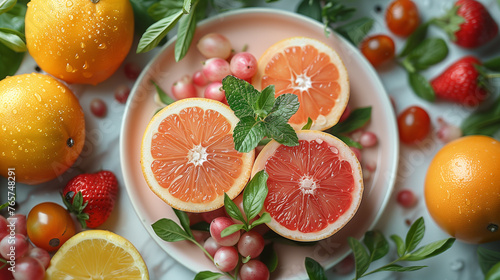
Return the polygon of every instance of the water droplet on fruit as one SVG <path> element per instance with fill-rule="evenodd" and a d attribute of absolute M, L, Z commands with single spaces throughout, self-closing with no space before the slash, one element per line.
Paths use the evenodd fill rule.
<path fill-rule="evenodd" d="M 85 43 L 81 42 L 80 44 L 81 48 L 85 48 L 86 47 Z"/>
<path fill-rule="evenodd" d="M 318 115 L 317 120 L 316 118 L 315 123 L 320 124 L 318 125 L 322 125 L 326 124 L 327 120 L 325 116 L 321 115 Z"/>
<path fill-rule="evenodd" d="M 70 20 L 73 20 L 74 16 L 70 14 L 69 17 Z"/>
<path fill-rule="evenodd" d="M 74 73 L 76 71 L 68 62 L 66 66 L 66 71 L 70 73 Z"/>
<path fill-rule="evenodd" d="M 86 60 L 82 67 L 83 69 L 87 69 L 88 68 L 88 64 Z"/>
<path fill-rule="evenodd" d="M 5 131 L 7 130 L 7 127 L 6 126 L 2 124 L 2 130 Z"/>
<path fill-rule="evenodd" d="M 35 98 L 40 102 L 42 101 L 42 100 L 41 96 L 37 93 L 34 93 Z"/>
<path fill-rule="evenodd" d="M 107 47 L 105 43 L 102 43 L 98 45 L 98 49 L 106 49 Z"/>
<path fill-rule="evenodd" d="M 13 109 L 12 113 L 15 114 L 17 114 L 17 110 L 15 109 Z"/>
<path fill-rule="evenodd" d="M 91 78 L 93 75 L 93 73 L 87 72 L 83 72 L 83 76 L 86 78 Z"/>
<path fill-rule="evenodd" d="M 67 1 L 66 4 L 67 7 L 71 7 L 73 4 L 73 2 L 71 1 Z"/>

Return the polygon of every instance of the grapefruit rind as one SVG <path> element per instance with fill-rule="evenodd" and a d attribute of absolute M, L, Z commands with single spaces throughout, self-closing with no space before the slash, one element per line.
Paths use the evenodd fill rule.
<path fill-rule="evenodd" d="M 266 225 L 273 231 L 286 238 L 297 241 L 318 241 L 330 237 L 344 227 L 354 216 L 358 209 L 362 199 L 364 188 L 362 172 L 361 166 L 354 152 L 342 141 L 336 137 L 325 132 L 308 130 L 297 131 L 298 140 L 317 141 L 325 141 L 338 149 L 340 159 L 348 161 L 352 168 L 352 173 L 354 180 L 354 185 L 358 187 L 352 193 L 353 200 L 347 211 L 334 222 L 322 230 L 314 232 L 308 233 L 301 232 L 297 230 L 290 230 L 281 225 L 271 216 L 271 221 Z M 252 177 L 258 172 L 264 169 L 267 161 L 275 152 L 277 148 L 282 145 L 272 139 L 262 150 L 256 158 L 252 171 Z M 264 207 L 262 212 L 268 212 Z"/>
<path fill-rule="evenodd" d="M 302 47 L 309 45 L 314 46 L 320 53 L 324 53 L 328 55 L 331 62 L 337 67 L 339 78 L 335 81 L 339 84 L 341 92 L 335 101 L 335 105 L 327 115 L 319 115 L 317 119 L 313 119 L 313 123 L 310 129 L 323 131 L 337 124 L 347 105 L 350 97 L 350 87 L 348 73 L 346 68 L 342 60 L 336 51 L 326 44 L 315 39 L 304 37 L 292 37 L 280 41 L 269 47 L 259 59 L 258 62 L 258 70 L 252 79 L 252 83 L 255 88 L 262 91 L 261 85 L 262 79 L 266 72 L 266 68 L 270 60 L 278 53 L 283 52 L 286 48 L 295 46 Z M 289 123 L 295 130 L 299 130 L 307 124 L 307 117 L 302 123 Z"/>
<path fill-rule="evenodd" d="M 177 114 L 184 109 L 192 107 L 199 107 L 205 110 L 209 109 L 214 110 L 224 116 L 231 125 L 231 134 L 239 120 L 228 106 L 220 102 L 203 98 L 187 98 L 175 102 L 167 106 L 161 110 L 152 118 L 145 131 L 142 142 L 141 149 L 141 165 L 144 177 L 151 191 L 170 206 L 176 209 L 189 212 L 208 212 L 219 208 L 224 205 L 224 194 L 209 202 L 201 203 L 187 202 L 177 198 L 169 193 L 167 189 L 162 187 L 157 181 L 150 167 L 154 160 L 151 154 L 151 143 L 153 135 L 158 131 L 157 129 L 162 121 L 168 116 L 172 114 Z M 254 159 L 254 151 L 247 153 L 241 153 L 243 165 L 241 174 L 234 182 L 230 190 L 225 193 L 232 199 L 238 196 L 249 180 Z"/>

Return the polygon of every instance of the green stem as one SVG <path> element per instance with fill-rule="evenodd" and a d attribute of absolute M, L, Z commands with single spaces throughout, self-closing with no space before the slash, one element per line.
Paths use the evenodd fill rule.
<path fill-rule="evenodd" d="M 500 78 L 500 73 L 488 73 L 490 74 L 486 74 L 485 77 L 489 79 L 494 78 Z"/>
<path fill-rule="evenodd" d="M 354 278 L 353 280 L 354 280 L 370 275 L 380 271 L 380 270 L 392 265 L 396 263 L 405 259 L 406 258 L 406 254 L 405 256 L 399 258 L 385 265 L 378 268 L 367 273 L 365 273 L 358 278 Z"/>
<path fill-rule="evenodd" d="M 416 70 L 413 65 L 409 60 L 410 59 L 406 58 L 401 62 L 401 66 L 406 70 L 411 73 L 417 72 L 416 71 Z"/>

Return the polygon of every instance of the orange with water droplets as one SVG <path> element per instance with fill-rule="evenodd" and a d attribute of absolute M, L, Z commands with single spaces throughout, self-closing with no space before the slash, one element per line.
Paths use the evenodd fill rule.
<path fill-rule="evenodd" d="M 427 209 L 435 221 L 444 231 L 460 240 L 470 243 L 482 243 L 500 240 L 500 142 L 490 137 L 477 135 L 463 137 L 448 143 L 440 149 L 431 162 L 427 171 L 424 191 Z"/>
<path fill-rule="evenodd" d="M 30 184 L 38 184 L 54 179 L 71 167 L 81 153 L 85 140 L 85 125 L 84 114 L 77 98 L 66 85 L 48 75 L 34 73 L 8 77 L 0 81 L 0 115 L 1 123 L 0 152 L 0 174 L 5 177 L 9 177 L 9 167 L 14 173 L 16 182 Z"/>
<path fill-rule="evenodd" d="M 109 78 L 119 67 L 128 53 L 132 45 L 134 30 L 134 19 L 132 7 L 129 0 L 33 0 L 28 3 L 25 20 L 25 29 L 27 46 L 30 54 L 41 68 L 48 73 L 69 83 L 97 84 Z"/>
<path fill-rule="evenodd" d="M 254 176 L 259 170 L 266 170 L 269 176 L 267 181 L 268 193 L 264 203 L 264 211 L 269 213 L 271 217 L 271 222 L 266 224 L 275 232 L 287 238 L 299 241 L 311 241 L 324 239 L 334 234 L 346 225 L 354 215 L 360 205 L 364 188 L 360 164 L 351 149 L 343 142 L 337 138 L 324 132 L 308 130 L 302 130 L 297 132 L 300 145 L 291 147 L 282 145 L 273 140 L 265 146 L 256 158 L 252 172 Z"/>
<path fill-rule="evenodd" d="M 235 150 L 232 133 L 239 120 L 229 107 L 220 102 L 202 98 L 190 98 L 177 101 L 166 107 L 156 114 L 148 125 L 143 138 L 141 150 L 141 164 L 143 173 L 147 183 L 154 193 L 172 207 L 181 210 L 191 212 L 205 212 L 217 209 L 224 205 L 224 192 L 232 199 L 240 193 L 249 179 L 254 158 L 254 151 L 247 153 L 242 153 Z"/>
<path fill-rule="evenodd" d="M 298 96 L 300 106 L 296 114 L 292 116 L 289 122 L 297 131 L 307 123 L 309 117 L 313 122 L 311 130 L 324 130 L 330 128 L 338 122 L 348 103 L 350 92 L 348 73 L 340 57 L 334 49 L 322 42 L 311 38 L 301 37 L 293 37 L 278 42 L 267 49 L 258 61 L 258 70 L 251 83 L 258 89 L 262 89 L 270 85 L 275 85 L 275 96 L 287 93 L 292 93 Z"/>

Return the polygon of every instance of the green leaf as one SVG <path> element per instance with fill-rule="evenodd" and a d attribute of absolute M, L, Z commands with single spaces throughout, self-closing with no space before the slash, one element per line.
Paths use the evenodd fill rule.
<path fill-rule="evenodd" d="M 139 41 L 137 49 L 137 53 L 141 53 L 149 51 L 156 47 L 159 43 L 167 34 L 177 23 L 182 15 L 184 11 L 180 10 L 175 13 L 169 16 L 158 21 L 150 26 L 142 36 Z"/>
<path fill-rule="evenodd" d="M 280 118 L 277 119 L 273 116 L 269 116 L 264 120 L 266 121 L 265 126 L 266 136 L 272 138 L 281 144 L 288 146 L 296 146 L 299 144 L 297 135 L 295 130 L 287 123 Z"/>
<path fill-rule="evenodd" d="M 151 5 L 155 4 L 156 0 L 130 0 L 133 9 L 134 15 L 134 32 L 137 34 L 141 34 L 145 32 L 147 28 L 151 25 L 156 21 L 148 13 L 148 9 Z"/>
<path fill-rule="evenodd" d="M 335 28 L 335 31 L 351 42 L 354 46 L 358 46 L 363 39 L 364 39 L 371 29 L 374 23 L 373 19 L 365 17 L 361 18 Z"/>
<path fill-rule="evenodd" d="M 175 214 L 178 218 L 182 227 L 187 234 L 191 237 L 194 238 L 194 237 L 191 231 L 190 224 L 190 220 L 187 214 L 183 211 L 178 210 L 174 208 L 172 208 Z"/>
<path fill-rule="evenodd" d="M 260 261 L 261 261 L 266 265 L 269 270 L 270 274 L 271 273 L 277 268 L 278 264 L 278 257 L 276 252 L 274 248 L 274 243 L 271 242 L 264 246 L 264 248 L 260 256 Z"/>
<path fill-rule="evenodd" d="M 309 117 L 308 116 L 308 120 L 307 122 L 302 128 L 302 130 L 309 130 L 311 127 L 313 123 L 312 119 Z"/>
<path fill-rule="evenodd" d="M 367 232 L 366 232 L 364 237 L 363 242 L 368 249 L 370 254 L 370 262 L 372 262 L 381 258 L 385 256 L 389 251 L 389 245 L 387 241 L 381 232 L 377 231 L 369 231 Z"/>
<path fill-rule="evenodd" d="M 25 22 L 26 4 L 22 4 L 18 3 L 11 8 L 7 11 L 2 14 L 0 12 L 0 26 L 4 28 L 12 29 L 24 34 Z"/>
<path fill-rule="evenodd" d="M 210 226 L 210 224 L 204 221 L 200 221 L 200 222 L 194 224 L 190 226 L 191 230 L 193 230 L 204 231 L 209 232 Z"/>
<path fill-rule="evenodd" d="M 489 70 L 493 71 L 498 72 L 500 71 L 500 57 L 497 57 L 493 58 L 484 62 L 483 65 L 483 66 Z"/>
<path fill-rule="evenodd" d="M 184 13 L 184 1 L 182 0 L 160 0 L 150 6 L 147 11 L 150 17 L 157 21 L 162 20 L 160 19 L 166 18 L 175 14 L 181 11 Z"/>
<path fill-rule="evenodd" d="M 184 14 L 180 19 L 178 24 L 178 28 L 177 37 L 175 45 L 175 57 L 176 61 L 180 61 L 184 57 L 188 51 L 191 44 L 196 28 L 197 22 L 202 19 L 205 15 L 207 1 L 201 1 L 197 0 L 194 4 L 189 14 Z M 190 1 L 184 1 L 187 2 L 191 5 Z"/>
<path fill-rule="evenodd" d="M 475 111 L 463 120 L 460 126 L 464 135 L 482 135 L 493 136 L 500 128 L 500 97 L 498 97 L 493 103 L 489 105 L 485 108 L 481 108 Z"/>
<path fill-rule="evenodd" d="M 412 65 L 414 69 L 418 71 L 427 69 L 429 67 L 440 62 L 445 59 L 448 54 L 448 48 L 445 41 L 440 38 L 428 38 L 423 41 L 415 48 L 408 54 L 405 60 Z"/>
<path fill-rule="evenodd" d="M 500 251 L 496 251 L 488 249 L 484 247 L 478 247 L 477 250 L 478 259 L 479 265 L 484 275 L 485 274 L 486 275 L 491 268 L 500 261 Z"/>
<path fill-rule="evenodd" d="M 201 271 L 195 275 L 194 280 L 215 280 L 220 278 L 223 274 L 210 271 Z"/>
<path fill-rule="evenodd" d="M 322 11 L 321 2 L 318 0 L 302 0 L 297 7 L 296 12 L 305 16 L 307 16 L 320 22 L 322 22 Z"/>
<path fill-rule="evenodd" d="M 269 213 L 265 212 L 261 214 L 261 216 L 250 225 L 250 229 L 251 229 L 261 224 L 267 223 L 271 222 L 271 217 Z"/>
<path fill-rule="evenodd" d="M 248 223 L 241 212 L 237 205 L 233 202 L 227 194 L 228 193 L 224 193 L 224 205 L 226 213 L 232 218 L 242 222 L 243 224 L 248 225 Z"/>
<path fill-rule="evenodd" d="M 272 110 L 274 104 L 276 99 L 274 94 L 275 92 L 274 85 L 270 85 L 263 89 L 259 97 L 255 103 L 253 107 L 256 114 L 260 116 L 261 114 L 265 116 Z"/>
<path fill-rule="evenodd" d="M 223 230 L 221 232 L 221 237 L 226 237 L 245 228 L 247 226 L 243 224 L 235 223 L 237 224 L 233 224 L 227 227 Z"/>
<path fill-rule="evenodd" d="M 185 240 L 192 240 L 190 236 L 176 223 L 172 220 L 163 218 L 159 220 L 152 224 L 152 227 L 158 237 L 168 242 L 175 242 Z"/>
<path fill-rule="evenodd" d="M 355 260 L 355 271 L 356 279 L 361 277 L 367 270 L 369 268 L 370 262 L 370 257 L 364 246 L 359 241 L 352 237 L 348 237 L 348 243 L 353 252 Z"/>
<path fill-rule="evenodd" d="M 428 27 L 429 27 L 429 23 L 428 22 L 419 26 L 408 38 L 400 54 L 399 53 L 399 57 L 403 57 L 407 55 L 412 51 L 424 40 L 427 35 Z"/>
<path fill-rule="evenodd" d="M 485 276 L 485 280 L 500 280 L 500 262 L 499 262 L 493 266 L 486 274 Z"/>
<path fill-rule="evenodd" d="M 405 260 L 410 261 L 417 261 L 429 258 L 440 254 L 449 249 L 453 244 L 455 240 L 454 238 L 448 238 L 450 239 L 446 239 L 438 241 L 433 242 L 418 249 L 414 252 L 409 254 L 409 256 L 405 258 Z"/>
<path fill-rule="evenodd" d="M 334 135 L 350 147 L 354 147 L 360 149 L 364 148 L 363 147 L 360 143 L 355 141 L 349 137 L 344 135 Z"/>
<path fill-rule="evenodd" d="M 262 211 L 263 205 L 268 193 L 267 183 L 268 175 L 265 170 L 261 170 L 255 174 L 249 183 L 248 183 L 243 192 L 243 206 L 248 222 L 254 218 Z"/>
<path fill-rule="evenodd" d="M 264 121 L 269 122 L 268 118 L 273 118 L 273 120 L 278 119 L 282 120 L 286 123 L 297 111 L 300 105 L 298 100 L 298 96 L 294 94 L 283 94 L 277 97 L 273 107 L 268 115 Z"/>
<path fill-rule="evenodd" d="M 158 95 L 161 102 L 167 105 L 169 105 L 175 102 L 176 101 L 169 96 L 167 94 L 161 87 L 159 87 L 155 81 L 151 80 L 151 82 L 155 87 Z"/>
<path fill-rule="evenodd" d="M 451 41 L 455 41 L 456 39 L 455 33 L 460 30 L 460 26 L 465 20 L 463 16 L 456 14 L 460 6 L 453 5 L 452 8 L 447 11 L 446 14 L 439 18 L 431 19 L 430 24 L 433 24 L 445 31 Z"/>
<path fill-rule="evenodd" d="M 235 114 L 240 120 L 245 117 L 254 117 L 255 114 L 253 108 L 261 93 L 257 90 L 250 84 L 243 80 L 230 75 L 224 78 L 222 82 L 228 104 Z"/>
<path fill-rule="evenodd" d="M 405 254 L 406 250 L 406 248 L 405 244 L 403 240 L 400 236 L 396 235 L 391 235 L 390 238 L 395 242 L 397 249 L 397 253 L 399 257 L 401 257 Z"/>
<path fill-rule="evenodd" d="M 305 267 L 310 280 L 327 280 L 327 278 L 323 267 L 318 262 L 311 258 L 306 256 L 305 261 Z"/>
<path fill-rule="evenodd" d="M 372 108 L 370 107 L 364 107 L 362 108 L 358 108 L 352 111 L 349 115 L 347 119 L 342 122 L 338 123 L 334 126 L 326 131 L 327 132 L 333 135 L 338 135 L 342 133 L 348 133 L 358 129 L 362 127 L 370 120 L 371 116 L 371 112 Z"/>
<path fill-rule="evenodd" d="M 256 121 L 253 117 L 242 117 L 236 126 L 233 132 L 233 137 L 236 150 L 240 152 L 247 153 L 254 149 L 258 144 L 261 139 L 265 136 L 265 128 L 264 123 Z"/>
<path fill-rule="evenodd" d="M 0 0 L 0 14 L 2 14 L 8 11 L 14 7 L 16 5 L 17 1 L 18 0 Z"/>
<path fill-rule="evenodd" d="M 189 0 L 184 0 L 183 3 L 183 7 L 184 13 L 189 13 L 191 9 L 191 2 L 193 1 Z"/>
<path fill-rule="evenodd" d="M 421 98 L 428 101 L 433 102 L 435 99 L 435 94 L 434 90 L 429 82 L 425 77 L 420 74 L 415 72 L 413 73 L 409 72 L 408 75 L 409 82 L 411 87 L 416 94 Z"/>
<path fill-rule="evenodd" d="M 322 14 L 323 20 L 325 23 L 325 27 L 332 23 L 340 22 L 345 21 L 351 18 L 356 10 L 355 8 L 346 7 L 346 6 L 340 3 L 336 0 L 327 0 L 322 9 Z"/>
<path fill-rule="evenodd" d="M 407 253 L 413 251 L 418 245 L 422 239 L 424 235 L 425 231 L 425 225 L 424 221 L 422 217 L 420 217 L 412 224 L 406 236 L 405 241 L 405 246 L 406 248 L 405 253 Z"/>
<path fill-rule="evenodd" d="M 419 270 L 428 266 L 412 266 L 404 267 L 400 265 L 396 264 L 390 264 L 392 265 L 388 265 L 381 268 L 373 271 L 372 273 L 383 271 L 401 272 L 414 271 Z"/>

